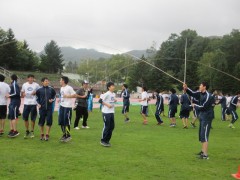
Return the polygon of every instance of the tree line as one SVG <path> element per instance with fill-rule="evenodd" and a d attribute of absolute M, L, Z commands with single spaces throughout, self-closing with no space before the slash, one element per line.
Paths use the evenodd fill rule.
<path fill-rule="evenodd" d="M 240 89 L 240 85 L 239 81 L 240 77 L 240 31 L 236 29 L 229 33 L 223 36 L 219 36 L 205 37 L 198 35 L 196 31 L 188 29 L 183 31 L 179 34 L 174 33 L 157 48 L 155 42 L 147 51 L 147 57 L 142 56 L 140 60 L 133 57 L 127 54 L 121 54 L 113 55 L 110 59 L 101 58 L 97 60 L 91 59 L 82 60 L 78 62 L 69 62 L 65 66 L 63 57 L 60 49 L 55 41 L 51 41 L 45 45 L 43 54 L 39 55 L 30 49 L 26 41 L 21 42 L 16 39 L 12 30 L 10 29 L 6 31 L 0 28 L 0 65 L 10 70 L 35 71 L 40 71 L 50 73 L 62 72 L 65 67 L 65 71 L 76 73 L 87 76 L 92 84 L 100 80 L 113 81 L 116 83 L 128 83 L 131 90 L 135 90 L 136 86 L 145 86 L 149 89 L 153 90 L 157 88 L 164 90 L 172 88 L 182 89 L 182 84 L 146 63 L 150 63 L 154 66 L 161 69 L 179 80 L 183 81 L 184 77 L 185 44 L 187 40 L 187 49 L 186 53 L 187 61 L 187 70 L 186 83 L 191 87 L 197 87 L 201 81 L 207 81 L 210 85 L 210 90 L 220 90 L 224 93 L 233 93 Z M 232 75 L 233 77 L 227 76 L 226 74 Z"/>
<path fill-rule="evenodd" d="M 78 73 L 89 73 L 90 81 L 95 82 L 100 79 L 111 80 L 118 83 L 128 83 L 131 90 L 135 90 L 136 86 L 145 86 L 149 89 L 153 90 L 157 88 L 161 90 L 166 90 L 173 88 L 182 89 L 182 84 L 143 61 L 150 63 L 156 67 L 161 69 L 174 77 L 182 81 L 184 80 L 185 45 L 187 39 L 187 49 L 186 53 L 187 61 L 186 83 L 191 87 L 196 88 L 201 81 L 207 81 L 210 85 L 210 91 L 217 90 L 221 91 L 224 93 L 234 93 L 240 89 L 240 82 L 236 79 L 240 79 L 240 34 L 239 30 L 234 30 L 229 34 L 220 37 L 216 36 L 210 37 L 203 37 L 198 35 L 196 31 L 187 29 L 178 34 L 171 34 L 167 40 L 162 43 L 158 50 L 154 45 L 145 51 L 150 55 L 147 57 L 142 56 L 140 60 L 125 54 L 117 55 L 113 55 L 110 59 L 90 60 L 83 61 L 79 64 Z M 225 73 L 232 75 L 234 78 L 227 75 Z"/>
<path fill-rule="evenodd" d="M 61 72 L 63 69 L 64 63 L 63 56 L 60 49 L 55 41 L 51 41 L 45 45 L 43 54 L 39 55 L 35 52 L 30 49 L 28 44 L 27 41 L 18 41 L 15 37 L 14 33 L 12 29 L 7 29 L 9 30 L 5 31 L 1 28 L 0 29 L 0 66 L 10 70 L 27 71 L 40 71 L 50 73 L 54 73 Z"/>

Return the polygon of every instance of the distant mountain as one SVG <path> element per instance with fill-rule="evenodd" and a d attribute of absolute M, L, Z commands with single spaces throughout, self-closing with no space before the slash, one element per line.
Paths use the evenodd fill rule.
<path fill-rule="evenodd" d="M 70 47 L 60 47 L 61 51 L 63 55 L 63 57 L 66 62 L 70 61 L 75 62 L 75 61 L 78 62 L 82 60 L 89 59 L 93 59 L 97 60 L 98 59 L 103 58 L 107 59 L 112 57 L 111 56 L 114 54 L 103 53 L 105 52 L 99 52 L 93 49 L 84 49 L 86 48 L 77 49 Z M 143 54 L 146 58 L 148 56 L 146 52 L 146 50 L 134 50 L 121 54 L 127 54 L 135 56 L 141 58 Z M 39 55 L 43 53 L 43 51 L 39 53 Z"/>
<path fill-rule="evenodd" d="M 65 60 L 66 61 L 73 61 L 71 62 L 77 61 L 77 62 L 81 60 L 87 59 L 91 58 L 90 59 L 109 58 L 113 55 L 112 54 L 102 53 L 104 52 L 99 52 L 93 49 L 87 49 L 81 48 L 83 49 L 77 49 L 70 47 L 61 47 L 61 52 L 62 50 L 63 57 Z"/>
<path fill-rule="evenodd" d="M 146 51 L 147 50 L 134 50 L 130 51 L 122 54 L 129 54 L 137 57 L 140 58 L 144 55 L 144 57 L 148 57 L 148 55 Z"/>

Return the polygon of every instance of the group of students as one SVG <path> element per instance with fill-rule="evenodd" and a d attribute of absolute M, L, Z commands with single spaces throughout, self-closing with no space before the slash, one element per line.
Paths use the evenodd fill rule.
<path fill-rule="evenodd" d="M 34 128 L 37 115 L 37 106 L 39 110 L 40 139 L 48 141 L 53 118 L 53 104 L 56 99 L 56 93 L 54 89 L 50 87 L 48 78 L 41 78 L 42 86 L 41 87 L 36 83 L 34 81 L 34 75 L 28 75 L 28 82 L 24 83 L 21 92 L 17 82 L 17 75 L 12 75 L 11 77 L 12 81 L 10 86 L 4 83 L 5 77 L 0 74 L 0 135 L 4 135 L 4 125 L 7 113 L 7 98 L 10 98 L 9 111 L 8 117 L 10 120 L 10 130 L 8 134 L 9 137 L 15 137 L 19 135 L 16 124 L 19 114 L 20 114 L 19 109 L 21 101 L 20 97 L 24 97 L 24 101 L 23 120 L 25 121 L 26 133 L 24 137 L 34 137 Z M 200 121 L 199 132 L 199 140 L 202 144 L 202 148 L 199 154 L 201 159 L 208 159 L 208 140 L 212 121 L 214 118 L 214 107 L 217 103 L 222 105 L 222 113 L 226 112 L 226 106 L 225 97 L 222 97 L 218 103 L 215 102 L 215 95 L 208 92 L 208 86 L 207 82 L 202 82 L 196 91 L 191 90 L 186 84 L 183 84 L 183 93 L 180 99 L 181 108 L 180 113 L 180 117 L 183 122 L 184 128 L 188 128 L 188 122 L 189 114 L 192 109 L 196 120 L 197 117 Z M 90 92 L 88 89 L 88 82 L 83 80 L 82 88 L 75 92 L 72 87 L 68 85 L 69 80 L 67 76 L 62 76 L 60 80 L 60 103 L 58 119 L 58 123 L 60 126 L 63 134 L 59 141 L 67 142 L 71 140 L 70 127 L 73 103 L 71 98 L 76 98 L 75 104 L 76 118 L 74 124 L 74 129 L 78 129 L 79 118 L 83 117 L 83 121 L 82 128 L 90 128 L 87 126 L 88 112 L 88 101 Z M 114 92 L 115 90 L 114 82 L 108 82 L 106 85 L 108 91 L 100 96 L 99 102 L 102 106 L 102 114 L 104 125 L 100 144 L 107 148 L 111 146 L 110 142 L 115 125 L 114 118 L 116 97 Z M 176 127 L 176 120 L 175 116 L 179 102 L 179 100 L 174 89 L 170 89 L 171 92 L 168 103 L 169 107 L 168 117 L 170 118 L 170 127 Z M 123 104 L 122 113 L 125 118 L 125 122 L 129 122 L 130 120 L 128 116 L 130 101 L 129 102 L 130 95 L 127 84 L 122 84 L 122 92 Z M 139 101 L 141 105 L 141 114 L 143 118 L 143 124 L 146 125 L 148 123 L 147 116 L 148 103 L 149 99 L 146 87 L 142 87 L 142 93 L 141 98 Z M 164 100 L 158 89 L 155 91 L 156 99 L 156 106 L 155 117 L 157 121 L 157 125 L 162 125 L 163 121 L 160 115 L 164 110 Z M 238 118 L 236 111 L 238 100 L 240 96 L 240 92 L 237 92 L 235 96 L 232 97 L 229 108 L 227 109 L 232 116 L 232 120 L 229 127 L 234 128 L 233 124 L 235 123 Z M 29 116 L 31 113 L 31 128 L 29 128 Z M 190 124 L 195 127 L 195 123 L 194 121 Z M 46 129 L 44 134 L 44 126 L 46 122 Z"/>
<path fill-rule="evenodd" d="M 20 114 L 21 114 L 19 110 L 21 103 L 21 97 L 25 98 L 24 99 L 24 106 L 22 116 L 25 126 L 26 132 L 23 138 L 34 137 L 34 130 L 36 118 L 39 110 L 39 120 L 38 124 L 40 128 L 40 140 L 48 141 L 50 136 L 50 132 L 53 121 L 54 106 L 56 99 L 56 91 L 49 84 L 49 79 L 45 77 L 41 79 L 41 86 L 34 81 L 34 75 L 28 75 L 27 82 L 23 84 L 21 91 L 17 82 L 18 78 L 14 73 L 11 77 L 11 82 L 10 87 L 5 81 L 5 77 L 0 74 L 0 136 L 4 135 L 5 120 L 7 117 L 7 104 L 8 98 L 10 98 L 8 118 L 10 121 L 10 130 L 7 136 L 11 138 L 18 136 L 20 134 L 17 129 L 17 121 Z M 76 98 L 76 104 L 75 108 L 76 114 L 76 118 L 74 124 L 74 129 L 79 129 L 78 126 L 79 120 L 82 116 L 83 118 L 82 128 L 90 128 L 87 126 L 88 110 L 92 112 L 92 100 L 93 96 L 92 91 L 88 89 L 88 82 L 83 80 L 82 86 L 79 90 L 75 92 L 72 87 L 68 85 L 69 79 L 65 76 L 61 76 L 60 83 L 61 87 L 60 89 L 58 123 L 60 126 L 63 134 L 59 141 L 67 142 L 71 140 L 70 127 L 72 112 L 73 102 L 71 98 Z M 31 121 L 31 126 L 29 121 L 29 117 Z"/>
<path fill-rule="evenodd" d="M 209 159 L 208 154 L 208 143 L 210 130 L 212 127 L 212 121 L 214 118 L 214 106 L 217 104 L 221 104 L 221 108 L 222 120 L 225 121 L 225 114 L 227 113 L 232 115 L 232 119 L 229 125 L 230 128 L 235 128 L 233 124 L 237 121 L 238 117 L 236 112 L 238 100 L 240 96 L 240 91 L 235 93 L 237 94 L 232 97 L 228 107 L 227 108 L 226 97 L 221 95 L 220 101 L 216 102 L 216 95 L 212 94 L 207 91 L 209 87 L 208 82 L 202 82 L 196 90 L 196 91 L 191 90 L 186 84 L 183 84 L 183 93 L 181 96 L 180 101 L 177 95 L 175 90 L 173 89 L 170 90 L 170 94 L 168 102 L 169 107 L 168 116 L 170 120 L 170 127 L 176 127 L 176 120 L 175 115 L 177 112 L 177 107 L 180 103 L 181 105 L 179 117 L 182 119 L 184 129 L 188 129 L 188 121 L 189 115 L 191 110 L 193 110 L 194 118 L 191 124 L 194 127 L 196 127 L 195 122 L 198 118 L 200 122 L 199 131 L 199 140 L 202 144 L 202 149 L 197 155 L 202 159 Z M 155 117 L 157 121 L 157 125 L 162 125 L 163 121 L 160 115 L 164 110 L 164 100 L 159 90 L 155 90 L 156 102 L 156 106 Z M 149 98 L 147 92 L 146 87 L 142 87 L 142 93 L 141 100 L 139 100 L 141 103 L 141 112 L 143 119 L 143 124 L 146 125 L 148 121 L 147 120 L 147 114 L 146 114 L 148 106 L 148 102 Z"/>

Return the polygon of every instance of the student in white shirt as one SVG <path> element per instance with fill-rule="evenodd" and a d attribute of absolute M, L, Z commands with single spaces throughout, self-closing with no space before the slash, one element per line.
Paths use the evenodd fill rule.
<path fill-rule="evenodd" d="M 30 74 L 29 74 L 27 78 L 27 82 L 23 84 L 21 92 L 21 96 L 24 97 L 24 104 L 23 115 L 23 119 L 25 122 L 26 133 L 24 137 L 25 138 L 29 137 L 29 135 L 32 139 L 34 136 L 34 132 L 35 122 L 37 115 L 37 106 L 36 95 L 36 91 L 40 88 L 39 84 L 35 83 L 34 80 L 34 75 Z M 29 116 L 31 113 L 31 133 L 29 130 Z"/>
<path fill-rule="evenodd" d="M 72 114 L 72 110 L 73 102 L 71 98 L 73 98 L 77 97 L 76 93 L 71 86 L 68 85 L 69 79 L 68 77 L 64 76 L 62 76 L 60 82 L 61 87 L 60 92 L 60 97 L 61 95 L 60 101 L 60 105 L 59 114 L 58 118 L 59 124 L 63 133 L 63 135 L 60 140 L 60 141 L 65 142 L 67 142 L 71 140 L 72 139 L 70 133 L 70 126 Z"/>
<path fill-rule="evenodd" d="M 114 83 L 112 82 L 108 82 L 107 85 L 107 92 L 101 95 L 101 97 L 99 101 L 103 106 L 102 107 L 102 112 L 104 124 L 104 127 L 102 132 L 102 136 L 100 144 L 105 147 L 111 147 L 110 140 L 112 136 L 112 133 L 114 129 L 115 125 L 114 118 L 114 113 L 115 111 L 114 104 L 116 101 L 115 96 L 116 96 L 114 92 L 115 88 Z"/>
<path fill-rule="evenodd" d="M 5 78 L 1 73 L 0 75 L 0 135 L 1 137 L 4 133 L 5 120 L 7 115 L 7 98 L 6 96 L 10 93 L 10 89 L 9 85 L 4 82 Z"/>
<path fill-rule="evenodd" d="M 142 87 L 142 91 L 141 98 L 139 101 L 141 105 L 141 114 L 143 118 L 143 124 L 146 125 L 147 125 L 148 121 L 146 117 L 146 115 L 148 107 L 148 101 L 147 103 L 149 96 L 148 98 L 147 89 L 146 87 Z"/>

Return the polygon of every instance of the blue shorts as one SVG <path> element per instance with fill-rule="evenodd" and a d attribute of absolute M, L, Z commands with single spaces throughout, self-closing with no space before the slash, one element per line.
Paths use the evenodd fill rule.
<path fill-rule="evenodd" d="M 12 101 L 12 99 L 9 105 L 9 110 L 8 119 L 13 120 L 14 120 L 18 119 L 19 113 L 19 108 L 21 103 L 20 99 L 18 102 L 18 100 Z"/>
<path fill-rule="evenodd" d="M 211 125 L 212 121 L 208 121 L 200 120 L 199 133 L 199 141 L 202 142 L 208 142 L 209 140 L 209 135 L 211 127 Z"/>
<path fill-rule="evenodd" d="M 141 112 L 139 113 L 144 114 L 146 115 L 147 113 L 148 106 L 145 106 L 141 105 Z"/>
<path fill-rule="evenodd" d="M 68 108 L 60 106 L 58 120 L 59 125 L 63 126 L 67 126 L 71 124 L 72 110 L 72 108 Z"/>
<path fill-rule="evenodd" d="M 0 105 L 0 117 L 1 121 L 2 119 L 6 119 L 7 113 L 7 105 Z"/>
<path fill-rule="evenodd" d="M 188 110 L 184 110 L 180 111 L 180 116 L 181 120 L 183 118 L 187 118 L 185 119 L 189 118 L 190 111 Z"/>
<path fill-rule="evenodd" d="M 46 120 L 46 125 L 49 126 L 53 125 L 52 124 L 53 118 L 52 113 L 52 109 L 47 109 L 49 110 L 41 109 L 40 107 L 39 112 L 39 116 L 40 114 L 39 121 L 38 125 L 40 126 L 44 126 Z"/>
<path fill-rule="evenodd" d="M 37 114 L 37 109 L 36 105 L 24 105 L 23 113 L 22 117 L 23 115 L 23 120 L 28 121 L 29 119 L 29 115 L 31 112 L 31 120 L 34 121 L 36 120 Z"/>
<path fill-rule="evenodd" d="M 177 113 L 177 109 L 173 108 L 169 108 L 168 118 L 169 117 L 170 118 L 174 118 L 176 113 Z"/>

